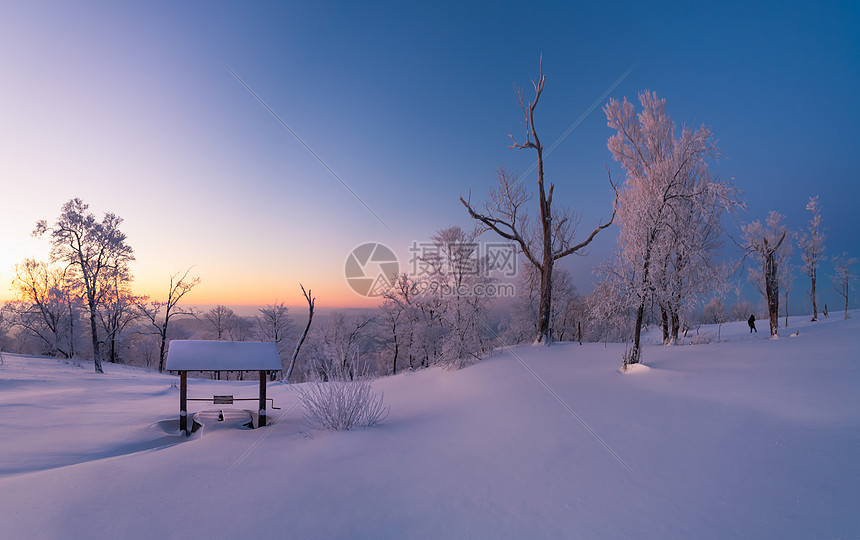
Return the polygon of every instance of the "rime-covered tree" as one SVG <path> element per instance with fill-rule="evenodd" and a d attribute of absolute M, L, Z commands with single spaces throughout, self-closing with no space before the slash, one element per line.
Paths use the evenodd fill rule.
<path fill-rule="evenodd" d="M 592 292 L 586 299 L 586 308 L 589 330 L 596 340 L 603 341 L 605 346 L 608 341 L 630 341 L 632 334 L 632 328 L 630 306 L 632 305 L 630 296 L 629 285 L 633 281 L 627 276 L 620 276 L 612 273 L 608 273 L 602 269 L 605 279 L 597 282 Z M 609 263 L 602 263 L 602 268 L 610 267 Z"/>
<path fill-rule="evenodd" d="M 311 358 L 312 367 L 316 372 L 314 376 L 327 381 L 331 373 L 344 374 L 352 380 L 361 370 L 361 366 L 357 365 L 357 359 L 361 359 L 362 349 L 371 338 L 371 332 L 375 325 L 375 317 L 367 313 L 362 313 L 355 315 L 347 315 L 343 313 L 336 313 L 320 328 L 312 345 Z"/>
<path fill-rule="evenodd" d="M 379 327 L 383 342 L 390 345 L 393 352 L 392 365 L 392 374 L 397 374 L 398 360 L 404 357 L 408 360 L 408 367 L 413 370 L 415 366 L 416 352 L 414 346 L 414 332 L 419 320 L 419 311 L 415 303 L 418 292 L 416 283 L 408 274 L 404 273 L 398 276 L 393 285 L 383 295 L 383 301 L 380 306 L 381 322 Z"/>
<path fill-rule="evenodd" d="M 197 285 L 201 282 L 200 277 L 189 277 L 190 268 L 180 275 L 180 271 L 171 276 L 166 300 L 162 301 L 138 302 L 137 306 L 141 314 L 146 320 L 154 335 L 160 339 L 158 373 L 163 372 L 167 349 L 167 343 L 170 319 L 178 315 L 193 315 L 193 310 L 182 308 L 177 305 L 180 300 Z"/>
<path fill-rule="evenodd" d="M 258 334 L 262 341 L 271 342 L 275 343 L 282 363 L 282 368 L 286 371 L 288 358 L 287 353 L 284 349 L 284 342 L 293 329 L 293 324 L 289 316 L 289 308 L 282 302 L 267 305 L 258 310 L 260 314 L 255 316 L 255 320 Z M 273 372 L 270 375 L 274 381 L 277 374 Z"/>
<path fill-rule="evenodd" d="M 10 324 L 25 331 L 39 340 L 48 354 L 71 358 L 75 356 L 77 338 L 80 330 L 77 326 L 80 303 L 64 268 L 51 265 L 29 258 L 15 266 L 12 287 L 17 300 L 6 305 Z"/>
<path fill-rule="evenodd" d="M 45 220 L 38 221 L 32 235 L 39 237 L 47 233 L 50 237 L 52 261 L 65 263 L 79 284 L 88 310 L 95 371 L 103 374 L 101 357 L 98 321 L 100 307 L 105 297 L 105 275 L 114 272 L 127 272 L 127 266 L 134 258 L 132 249 L 126 242 L 126 236 L 119 228 L 123 220 L 112 213 L 106 213 L 101 221 L 97 221 L 95 215 L 88 211 L 88 205 L 76 197 L 64 204 L 60 215 L 52 226 L 48 226 Z"/>
<path fill-rule="evenodd" d="M 553 205 L 554 183 L 546 186 L 544 174 L 544 147 L 537 133 L 535 121 L 535 111 L 545 84 L 541 58 L 539 79 L 533 82 L 534 98 L 527 103 L 520 88 L 516 93 L 524 116 L 526 127 L 525 141 L 518 141 L 511 133 L 512 149 L 532 149 L 536 152 L 538 208 L 538 222 L 534 228 L 529 221 L 525 205 L 531 198 L 517 178 L 500 169 L 497 177 L 498 187 L 491 191 L 484 211 L 477 211 L 470 200 L 460 199 L 472 218 L 480 222 L 485 228 L 516 244 L 526 258 L 540 273 L 540 299 L 535 343 L 551 344 L 552 340 L 551 326 L 552 308 L 552 278 L 555 261 L 582 250 L 591 243 L 597 233 L 611 225 L 615 216 L 614 206 L 612 217 L 607 223 L 598 225 L 583 241 L 575 242 L 577 220 L 570 212 L 563 210 L 554 213 Z"/>
<path fill-rule="evenodd" d="M 424 277 L 423 298 L 437 307 L 440 325 L 445 336 L 440 348 L 441 360 L 450 365 L 461 365 L 478 359 L 484 350 L 485 319 L 489 298 L 485 292 L 490 281 L 486 258 L 481 256 L 473 234 L 467 233 L 456 225 L 439 231 L 432 238 L 432 247 L 421 259 L 429 271 Z"/>
<path fill-rule="evenodd" d="M 218 341 L 223 340 L 237 323 L 237 317 L 234 311 L 226 306 L 220 304 L 201 314 L 201 317 L 211 325 Z"/>
<path fill-rule="evenodd" d="M 718 335 L 717 340 L 721 340 L 721 324 L 728 321 L 728 311 L 721 297 L 714 297 L 709 303 L 704 306 L 703 313 L 703 322 L 710 324 L 718 324 Z"/>
<path fill-rule="evenodd" d="M 677 337 L 683 308 L 694 297 L 725 282 L 725 271 L 713 261 L 722 231 L 720 221 L 723 213 L 736 205 L 734 190 L 730 184 L 711 177 L 707 161 L 718 153 L 710 130 L 703 125 L 697 129 L 683 127 L 679 136 L 671 117 L 666 113 L 666 101 L 647 91 L 638 95 L 642 110 L 638 114 L 633 103 L 611 99 L 604 109 L 609 127 L 616 131 L 607 144 L 614 158 L 625 170 L 626 180 L 618 196 L 616 221 L 620 229 L 615 263 L 603 266 L 604 279 L 618 290 L 618 297 L 635 312 L 633 346 L 629 356 L 630 363 L 639 362 L 641 355 L 641 331 L 648 306 L 652 304 L 659 306 L 667 343 Z"/>
<path fill-rule="evenodd" d="M 806 209 L 812 213 L 806 230 L 801 233 L 798 239 L 798 247 L 800 248 L 803 264 L 802 268 L 805 275 L 810 278 L 810 288 L 808 294 L 812 303 L 812 321 L 818 321 L 818 313 L 816 289 L 817 281 L 817 272 L 822 262 L 826 260 L 824 242 L 826 238 L 822 224 L 822 217 L 817 195 L 809 199 Z"/>
<path fill-rule="evenodd" d="M 848 311 L 849 305 L 849 292 L 854 289 L 854 283 L 856 282 L 857 276 L 852 267 L 857 263 L 857 258 L 848 258 L 847 253 L 843 252 L 840 256 L 834 257 L 833 261 L 834 267 L 834 274 L 832 278 L 833 289 L 843 298 L 845 303 L 844 318 L 848 319 L 849 315 Z"/>
<path fill-rule="evenodd" d="M 533 341 L 538 328 L 538 318 L 540 302 L 540 272 L 532 265 L 525 265 L 518 274 L 516 290 L 517 295 L 510 311 L 510 318 L 505 321 L 500 337 L 504 343 L 511 344 L 523 343 Z M 568 271 L 560 266 L 555 265 L 553 279 L 551 331 L 557 340 L 572 339 L 577 318 L 575 301 L 577 297 Z"/>
<path fill-rule="evenodd" d="M 103 287 L 104 297 L 99 309 L 99 319 L 105 332 L 105 342 L 108 346 L 108 358 L 110 362 L 115 363 L 119 361 L 118 343 L 120 343 L 123 333 L 141 316 L 135 305 L 143 298 L 133 294 L 131 287 L 132 278 L 127 268 L 112 269 L 103 276 L 104 282 Z"/>
<path fill-rule="evenodd" d="M 757 265 L 750 268 L 749 275 L 750 282 L 761 292 L 768 308 L 770 334 L 772 338 L 778 336 L 779 299 L 780 291 L 780 265 L 787 261 L 787 246 L 785 242 L 788 232 L 786 227 L 782 222 L 783 216 L 771 210 L 765 225 L 757 220 L 742 227 L 744 238 L 744 248 L 747 254 L 755 258 Z"/>

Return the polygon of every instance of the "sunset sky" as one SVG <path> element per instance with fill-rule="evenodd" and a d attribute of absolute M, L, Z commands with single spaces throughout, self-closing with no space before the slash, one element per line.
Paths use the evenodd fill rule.
<path fill-rule="evenodd" d="M 711 170 L 743 190 L 748 209 L 733 221 L 748 222 L 779 210 L 795 231 L 807 223 L 807 198 L 818 194 L 828 235 L 827 251 L 860 257 L 860 134 L 860 4 L 853 2 L 773 4 L 573 2 L 534 7 L 529 3 L 405 3 L 11 2 L 0 5 L 0 169 L 3 203 L 0 212 L 0 300 L 8 299 L 14 264 L 29 256 L 47 258 L 48 242 L 29 237 L 37 219 L 55 220 L 64 201 L 80 196 L 98 216 L 108 211 L 118 214 L 137 259 L 132 266 L 136 292 L 161 297 L 171 274 L 191 266 L 203 282 L 188 298 L 197 304 L 301 304 L 299 282 L 313 289 L 320 306 L 374 305 L 351 291 L 344 277 L 344 264 L 354 246 L 377 241 L 394 248 L 405 270 L 409 246 L 450 225 L 473 226 L 457 196 L 483 201 L 500 164 L 521 174 L 530 167 L 535 153 L 507 149 L 509 132 L 521 136 L 523 127 L 511 85 L 531 85 L 542 53 L 547 84 L 536 114 L 538 132 L 547 147 L 583 118 L 546 159 L 547 180 L 556 183 L 555 202 L 581 213 L 583 232 L 611 215 L 611 193 L 603 166 L 606 161 L 618 179 L 623 175 L 605 145 L 611 133 L 601 109 L 610 97 L 631 99 L 646 88 L 664 97 L 676 125 L 705 123 L 714 131 L 723 155 Z M 591 291 L 592 270 L 615 246 L 617 228 L 601 233 L 588 256 L 567 259 L 581 293 Z M 807 284 L 797 275 L 796 298 Z M 598 99 L 630 69 L 605 99 Z M 267 110 L 237 76 L 272 110 Z M 534 172 L 523 180 L 533 188 Z M 314 152 L 297 140 L 281 120 Z"/>

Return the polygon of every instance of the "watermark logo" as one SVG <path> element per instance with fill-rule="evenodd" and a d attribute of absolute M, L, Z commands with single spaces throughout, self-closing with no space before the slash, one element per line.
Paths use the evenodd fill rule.
<path fill-rule="evenodd" d="M 352 289 L 360 295 L 368 297 L 379 297 L 391 288 L 396 280 L 399 273 L 399 262 L 393 251 L 383 243 L 369 242 L 360 245 L 353 249 L 348 256 L 345 265 L 345 274 L 347 282 Z"/>
<path fill-rule="evenodd" d="M 509 281 L 517 276 L 519 268 L 516 249 L 509 243 L 458 242 L 449 244 L 431 242 L 412 242 L 408 249 L 410 256 L 406 270 L 412 289 L 415 293 L 444 297 L 515 297 L 515 286 Z M 396 254 L 386 245 L 376 242 L 367 242 L 353 249 L 347 257 L 345 275 L 349 286 L 359 295 L 367 297 L 380 297 L 389 291 L 398 279 L 400 267 Z"/>

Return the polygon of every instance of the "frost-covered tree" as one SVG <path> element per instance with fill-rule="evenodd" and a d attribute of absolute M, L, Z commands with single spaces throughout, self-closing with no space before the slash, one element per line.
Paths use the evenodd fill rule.
<path fill-rule="evenodd" d="M 615 274 L 604 270 L 609 267 L 609 263 L 603 263 L 601 271 L 606 278 L 596 283 L 593 291 L 586 299 L 586 311 L 588 319 L 589 333 L 597 340 L 603 341 L 605 346 L 608 341 L 630 341 L 632 334 L 632 320 L 629 307 L 631 304 L 627 285 L 633 281 L 629 279 L 621 279 Z"/>
<path fill-rule="evenodd" d="M 278 303 L 270 304 L 258 310 L 260 315 L 255 316 L 254 320 L 256 324 L 256 333 L 262 341 L 275 343 L 281 360 L 283 371 L 287 372 L 289 355 L 284 346 L 286 338 L 293 332 L 293 323 L 289 316 L 289 309 L 282 301 Z M 272 380 L 275 380 L 277 373 L 271 373 Z"/>
<path fill-rule="evenodd" d="M 812 213 L 806 231 L 802 232 L 798 239 L 798 247 L 800 248 L 803 264 L 802 268 L 805 275 L 810 278 L 810 288 L 808 294 L 812 303 L 812 321 L 818 321 L 818 312 L 816 290 L 818 268 L 826 259 L 824 242 L 826 238 L 822 224 L 822 217 L 817 195 L 809 199 L 806 209 Z"/>
<path fill-rule="evenodd" d="M 537 184 L 539 219 L 534 229 L 529 221 L 525 205 L 531 198 L 517 178 L 500 169 L 497 179 L 497 188 L 491 191 L 485 210 L 479 213 L 469 200 L 460 199 L 472 218 L 480 222 L 485 228 L 516 244 L 526 258 L 540 273 L 540 299 L 535 343 L 551 344 L 552 340 L 551 328 L 552 306 L 552 280 L 555 261 L 582 250 L 591 243 L 597 233 L 611 225 L 615 216 L 614 207 L 612 217 L 607 223 L 599 225 L 582 242 L 574 242 L 577 220 L 570 212 L 562 210 L 555 214 L 552 206 L 553 200 L 554 184 L 550 183 L 547 189 L 544 176 L 544 148 L 538 136 L 535 124 L 535 110 L 544 88 L 545 81 L 541 58 L 539 79 L 533 82 L 534 98 L 527 103 L 521 90 L 517 89 L 517 97 L 524 116 L 526 127 L 526 141 L 518 141 L 511 135 L 511 149 L 533 149 L 537 155 Z"/>
<path fill-rule="evenodd" d="M 137 306 L 142 316 L 147 322 L 152 332 L 158 337 L 160 342 L 159 353 L 159 364 L 158 369 L 159 373 L 163 372 L 167 349 L 169 326 L 171 319 L 178 315 L 194 315 L 193 310 L 179 307 L 178 302 L 197 285 L 202 281 L 199 277 L 189 277 L 190 268 L 180 275 L 180 271 L 171 276 L 166 300 L 162 301 L 138 302 Z"/>
<path fill-rule="evenodd" d="M 708 324 L 718 324 L 718 333 L 717 340 L 721 340 L 721 324 L 728 321 L 728 311 L 721 297 L 714 297 L 709 303 L 704 306 L 703 313 L 703 321 Z"/>
<path fill-rule="evenodd" d="M 42 345 L 42 350 L 48 354 L 71 358 L 76 355 L 76 345 L 80 329 L 78 324 L 80 307 L 78 296 L 73 292 L 74 285 L 70 280 L 65 269 L 28 258 L 15 266 L 12 287 L 17 300 L 6 305 L 9 321 L 11 325 L 22 330 L 37 339 Z"/>
<path fill-rule="evenodd" d="M 704 306 L 703 313 L 703 321 L 708 324 L 719 324 L 727 321 L 728 317 L 728 311 L 721 297 L 714 297 L 709 303 Z"/>
<path fill-rule="evenodd" d="M 201 314 L 201 317 L 211 325 L 217 340 L 224 340 L 231 328 L 237 324 L 237 317 L 234 311 L 230 308 L 220 304 Z"/>
<path fill-rule="evenodd" d="M 65 263 L 79 284 L 88 310 L 95 371 L 103 374 L 101 358 L 98 318 L 99 308 L 104 300 L 104 286 L 106 274 L 119 271 L 127 271 L 127 265 L 134 260 L 133 250 L 126 242 L 126 236 L 119 228 L 123 220 L 112 213 L 106 213 L 101 221 L 97 221 L 95 215 L 88 211 L 88 205 L 76 197 L 64 204 L 60 215 L 52 226 L 48 226 L 44 219 L 37 222 L 33 235 L 39 237 L 47 233 L 50 237 L 52 261 Z"/>
<path fill-rule="evenodd" d="M 139 311 L 135 309 L 136 304 L 143 298 L 134 295 L 131 289 L 132 279 L 126 268 L 112 269 L 103 276 L 104 282 L 103 286 L 104 298 L 99 308 L 99 319 L 105 332 L 105 341 L 108 346 L 108 358 L 110 362 L 115 363 L 119 361 L 118 344 L 121 340 L 124 332 L 140 317 Z"/>
<path fill-rule="evenodd" d="M 833 289 L 843 298 L 845 303 L 844 317 L 846 320 L 849 316 L 848 310 L 849 306 L 849 292 L 854 289 L 854 283 L 856 282 L 857 276 L 852 267 L 857 263 L 857 258 L 848 258 L 847 253 L 843 252 L 840 256 L 834 257 L 833 261 L 834 267 L 834 274 L 832 278 Z"/>
<path fill-rule="evenodd" d="M 311 379 L 318 378 L 325 381 L 334 373 L 341 374 L 351 379 L 361 372 L 363 367 L 356 364 L 356 359 L 361 359 L 362 349 L 366 350 L 368 342 L 372 337 L 371 332 L 374 328 L 376 323 L 374 316 L 368 313 L 361 313 L 354 315 L 348 315 L 341 313 L 335 313 L 320 329 L 316 336 L 311 348 Z"/>
<path fill-rule="evenodd" d="M 677 338 L 685 305 L 698 295 L 714 289 L 725 282 L 725 270 L 713 261 L 722 231 L 720 221 L 723 213 L 736 205 L 735 192 L 730 184 L 711 177 L 707 161 L 718 153 L 711 132 L 705 125 L 695 129 L 683 127 L 679 136 L 671 117 L 666 113 L 666 101 L 647 91 L 638 95 L 642 110 L 637 114 L 633 103 L 611 99 L 604 109 L 609 127 L 617 132 L 608 140 L 608 148 L 625 170 L 626 180 L 618 196 L 616 221 L 620 229 L 615 263 L 603 266 L 604 280 L 617 289 L 617 296 L 635 312 L 633 347 L 629 354 L 629 363 L 639 362 L 641 354 L 641 331 L 649 304 L 659 305 L 666 343 Z"/>
<path fill-rule="evenodd" d="M 787 228 L 782 222 L 783 216 L 771 210 L 765 225 L 757 220 L 742 227 L 744 238 L 744 245 L 747 255 L 754 257 L 758 265 L 750 268 L 749 273 L 749 280 L 762 294 L 768 309 L 770 332 L 772 338 L 778 336 L 779 299 L 780 291 L 780 265 L 787 261 L 787 252 L 789 244 L 785 243 L 788 232 Z"/>
<path fill-rule="evenodd" d="M 532 265 L 526 265 L 519 273 L 516 290 L 517 294 L 509 318 L 504 323 L 500 337 L 504 343 L 515 344 L 533 341 L 538 329 L 538 318 L 540 302 L 540 272 Z M 551 332 L 555 340 L 570 340 L 576 337 L 577 325 L 584 310 L 577 296 L 568 271 L 559 265 L 554 267 L 552 302 Z"/>
<path fill-rule="evenodd" d="M 396 374 L 399 365 L 398 360 L 402 358 L 407 358 L 409 369 L 415 369 L 416 351 L 414 344 L 416 327 L 419 323 L 419 317 L 420 311 L 415 303 L 419 294 L 417 284 L 408 274 L 404 273 L 397 277 L 392 287 L 385 292 L 383 301 L 380 306 L 381 318 L 381 323 L 379 327 L 383 342 L 389 345 L 393 353 L 391 362 L 392 368 L 392 374 Z"/>
<path fill-rule="evenodd" d="M 456 225 L 439 231 L 432 238 L 432 247 L 421 258 L 428 273 L 422 279 L 422 300 L 436 307 L 442 327 L 440 337 L 444 336 L 440 349 L 440 359 L 448 365 L 464 365 L 479 359 L 485 348 L 486 314 L 489 298 L 487 294 L 488 286 L 491 282 L 485 257 L 480 256 L 474 234 L 465 232 Z"/>

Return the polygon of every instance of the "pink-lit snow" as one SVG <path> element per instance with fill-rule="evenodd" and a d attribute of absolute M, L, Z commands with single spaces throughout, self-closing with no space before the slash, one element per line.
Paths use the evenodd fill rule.
<path fill-rule="evenodd" d="M 217 422 L 217 412 L 200 413 L 204 429 L 188 438 L 177 435 L 178 377 L 107 364 L 105 376 L 61 361 L 6 355 L 0 370 L 0 538 L 633 538 L 858 538 L 860 529 L 860 313 L 848 321 L 835 317 L 814 324 L 796 316 L 778 340 L 749 334 L 745 322 L 723 324 L 720 343 L 665 347 L 648 343 L 642 358 L 650 369 L 619 373 L 623 344 L 557 344 L 549 348 L 524 346 L 505 351 L 458 372 L 433 369 L 376 380 L 374 384 L 391 411 L 379 427 L 345 432 L 314 432 L 303 423 L 297 388 L 277 383 L 268 388 L 281 411 L 271 410 L 270 427 L 246 430 L 241 405 L 225 409 L 225 421 Z M 256 396 L 256 383 L 190 380 L 190 398 L 226 394 Z M 192 411 L 217 410 L 211 403 L 191 402 Z M 716 335 L 715 326 L 699 329 Z"/>

